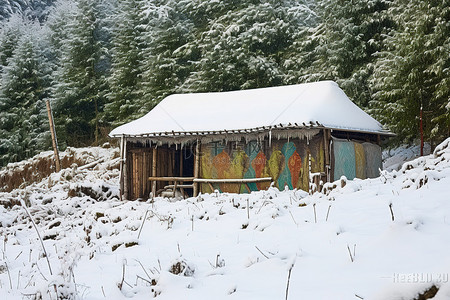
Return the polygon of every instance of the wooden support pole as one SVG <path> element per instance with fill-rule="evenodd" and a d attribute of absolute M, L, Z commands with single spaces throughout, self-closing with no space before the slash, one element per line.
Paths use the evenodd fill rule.
<path fill-rule="evenodd" d="M 157 151 L 156 144 L 152 152 L 152 177 L 156 177 L 157 175 Z M 156 197 L 156 181 L 153 181 L 152 184 L 152 193 L 153 197 Z"/>
<path fill-rule="evenodd" d="M 174 199 L 176 195 L 177 183 L 179 182 L 175 181 L 174 180 L 173 194 Z"/>
<path fill-rule="evenodd" d="M 49 100 L 46 100 L 46 104 L 49 122 L 52 140 L 52 142 L 54 153 L 55 158 L 56 172 L 59 172 L 61 169 L 59 154 L 58 148 L 57 145 L 57 140 L 54 122 L 52 114 L 52 112 Z"/>
<path fill-rule="evenodd" d="M 119 169 L 120 173 L 119 178 L 120 182 L 119 191 L 119 196 L 121 201 L 123 200 L 124 186 L 123 178 L 124 172 L 124 138 L 122 135 L 120 145 L 120 167 Z"/>
<path fill-rule="evenodd" d="M 327 182 L 330 182 L 330 171 L 331 167 L 330 160 L 330 144 L 331 134 L 329 129 L 323 129 L 324 145 L 325 166 L 325 170 L 324 171 L 326 175 L 326 178 Z"/>
<path fill-rule="evenodd" d="M 125 137 L 124 136 L 123 147 L 123 187 L 124 191 L 123 192 L 123 196 L 124 200 L 128 200 L 129 198 L 129 189 L 128 178 L 129 172 L 127 158 L 127 141 Z"/>
<path fill-rule="evenodd" d="M 179 176 L 182 177 L 183 175 L 183 157 L 184 159 L 183 150 L 184 149 L 180 149 L 180 158 L 179 156 L 180 161 L 180 165 Z"/>
<path fill-rule="evenodd" d="M 195 154 L 194 160 L 195 158 L 194 165 L 194 178 L 199 178 L 200 157 L 200 144 L 199 140 L 196 144 L 195 151 L 194 156 Z M 195 182 L 194 183 L 193 196 L 195 197 L 198 195 L 199 191 L 199 184 Z"/>

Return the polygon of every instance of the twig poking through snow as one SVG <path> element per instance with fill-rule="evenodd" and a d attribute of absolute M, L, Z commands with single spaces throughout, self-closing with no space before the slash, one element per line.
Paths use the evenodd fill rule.
<path fill-rule="evenodd" d="M 288 298 L 289 285 L 290 283 L 291 272 L 295 264 L 295 261 L 294 261 L 291 266 L 288 273 L 287 285 L 286 287 L 285 300 L 289 299 Z"/>
<path fill-rule="evenodd" d="M 125 259 L 123 262 L 122 275 L 122 279 L 120 283 L 118 285 L 119 288 L 122 292 L 123 285 L 125 278 Z"/>
<path fill-rule="evenodd" d="M 326 218 L 326 222 L 328 220 L 329 214 L 331 207 L 331 205 L 329 205 L 327 212 Z"/>
<path fill-rule="evenodd" d="M 141 267 L 146 275 L 147 275 L 148 278 L 151 282 L 151 278 L 147 272 L 142 264 L 139 260 L 135 259 L 136 263 L 137 261 Z"/>
<path fill-rule="evenodd" d="M 293 221 L 298 228 L 298 223 L 295 221 L 294 216 L 293 216 L 291 211 L 289 210 L 288 210 L 293 220 Z"/>
<path fill-rule="evenodd" d="M 10 288 L 12 291 L 12 282 L 10 273 L 9 268 L 6 262 L 5 263 L 6 268 L 8 275 L 10 284 Z"/>
<path fill-rule="evenodd" d="M 141 227 L 139 231 L 137 239 L 138 237 L 138 240 L 141 234 L 141 232 L 144 226 L 144 222 L 145 223 L 148 212 L 148 210 L 146 210 L 146 212 L 144 216 L 143 221 L 141 225 Z"/>
<path fill-rule="evenodd" d="M 394 221 L 394 215 L 392 207 L 393 206 L 391 202 L 389 205 L 389 206 L 391 214 L 392 221 Z"/>
<path fill-rule="evenodd" d="M 347 246 L 347 247 L 351 261 L 352 262 L 354 262 L 354 257 L 353 257 L 350 249 L 348 245 Z"/>
<path fill-rule="evenodd" d="M 247 205 L 247 216 L 249 220 L 249 199 L 248 198 L 246 199 Z"/>
<path fill-rule="evenodd" d="M 262 252 L 256 245 L 255 247 L 265 258 L 269 259 L 269 257 Z"/>
<path fill-rule="evenodd" d="M 314 217 L 315 223 L 317 223 L 316 210 L 316 203 L 313 204 L 314 213 Z"/>
<path fill-rule="evenodd" d="M 37 233 L 39 239 L 41 243 L 43 250 L 45 256 L 47 261 L 50 274 L 51 275 L 53 275 L 52 272 L 51 266 L 49 260 L 43 241 L 41 237 L 38 229 L 36 224 L 33 219 L 24 202 L 21 198 L 20 201 L 20 202 L 25 211 L 30 219 Z"/>

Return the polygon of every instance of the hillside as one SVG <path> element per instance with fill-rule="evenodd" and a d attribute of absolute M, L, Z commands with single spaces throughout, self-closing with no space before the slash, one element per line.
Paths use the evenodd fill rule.
<path fill-rule="evenodd" d="M 435 295 L 433 299 L 450 299 L 448 248 L 450 244 L 450 200 L 448 196 L 450 181 L 450 137 L 430 155 L 406 163 L 397 171 L 384 171 L 378 179 L 345 181 L 328 184 L 328 192 L 309 195 L 302 191 L 279 191 L 275 189 L 248 194 L 207 194 L 179 201 L 159 198 L 146 202 L 118 200 L 118 177 L 116 149 L 87 148 L 71 150 L 73 155 L 84 159 L 35 183 L 0 194 L 1 252 L 0 265 L 0 299 L 57 299 L 56 293 L 60 299 L 146 299 L 153 297 L 160 299 L 419 299 L 419 294 Z M 48 255 L 47 262 L 38 232 Z M 27 210 L 35 222 L 37 231 L 30 220 Z M 16 168 L 31 162 L 20 162 Z"/>

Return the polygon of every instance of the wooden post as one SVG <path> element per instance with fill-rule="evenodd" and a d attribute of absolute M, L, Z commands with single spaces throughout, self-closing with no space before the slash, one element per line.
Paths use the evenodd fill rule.
<path fill-rule="evenodd" d="M 120 165 L 119 169 L 120 173 L 119 178 L 120 182 L 119 189 L 119 196 L 121 201 L 123 200 L 124 186 L 123 178 L 124 170 L 124 138 L 122 135 L 120 145 Z"/>
<path fill-rule="evenodd" d="M 59 172 L 61 169 L 59 155 L 59 151 L 58 151 L 56 134 L 55 130 L 54 121 L 52 116 L 52 112 L 49 100 L 46 100 L 46 104 L 49 121 L 50 128 L 52 140 L 52 142 L 55 158 L 56 172 Z"/>
<path fill-rule="evenodd" d="M 183 157 L 184 159 L 183 153 L 183 149 L 180 149 L 180 168 L 179 173 L 180 171 L 179 176 L 182 177 L 183 175 Z"/>
<path fill-rule="evenodd" d="M 326 178 L 327 182 L 330 182 L 330 167 L 331 169 L 330 162 L 330 130 L 326 129 L 323 129 L 324 142 L 324 146 L 325 164 L 325 170 Z"/>
<path fill-rule="evenodd" d="M 195 158 L 194 167 L 194 178 L 199 178 L 199 173 L 200 155 L 200 143 L 201 142 L 197 141 L 194 155 L 195 155 L 194 160 Z M 193 195 L 195 198 L 198 194 L 199 190 L 199 184 L 195 182 L 194 183 Z"/>
<path fill-rule="evenodd" d="M 124 200 L 128 200 L 129 198 L 129 194 L 128 175 L 129 171 L 127 161 L 127 141 L 125 137 L 124 136 L 123 149 L 123 183 L 124 191 L 123 196 Z"/>
<path fill-rule="evenodd" d="M 155 145 L 152 152 L 152 177 L 156 177 L 157 175 L 157 165 L 156 167 L 157 161 L 157 152 L 156 143 Z M 152 193 L 153 197 L 156 197 L 156 181 L 153 181 L 152 184 Z"/>

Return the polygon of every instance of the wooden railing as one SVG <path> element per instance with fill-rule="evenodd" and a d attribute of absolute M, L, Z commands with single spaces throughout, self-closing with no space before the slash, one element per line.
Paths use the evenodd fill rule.
<path fill-rule="evenodd" d="M 274 180 L 270 177 L 258 178 L 248 178 L 238 179 L 240 178 L 232 179 L 209 179 L 205 178 L 185 177 L 149 177 L 148 180 L 156 182 L 157 181 L 162 181 L 173 182 L 173 184 L 165 186 L 165 188 L 173 188 L 173 197 L 175 197 L 175 192 L 178 187 L 185 196 L 184 188 L 194 188 L 195 183 L 201 183 L 208 184 L 212 191 L 215 190 L 212 184 L 216 183 L 217 184 L 229 183 L 230 184 L 244 184 L 250 194 L 251 190 L 248 184 L 250 183 L 271 182 Z M 180 184 L 178 183 L 193 182 L 193 184 Z M 160 191 L 153 191 L 155 196 Z"/>

